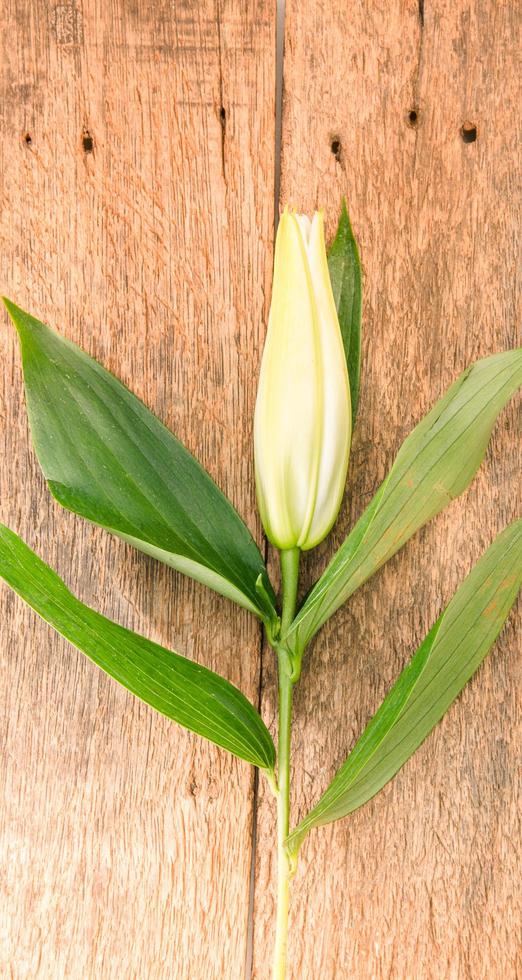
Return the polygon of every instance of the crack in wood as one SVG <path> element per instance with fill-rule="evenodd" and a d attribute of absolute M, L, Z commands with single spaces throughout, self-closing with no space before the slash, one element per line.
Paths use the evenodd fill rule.
<path fill-rule="evenodd" d="M 285 0 L 277 0 L 276 19 L 276 66 L 275 89 L 275 162 L 274 185 L 274 222 L 276 231 L 279 218 L 281 174 L 282 115 L 283 105 L 283 73 L 284 51 L 285 17 Z"/>
<path fill-rule="evenodd" d="M 254 768 L 252 811 L 251 854 L 247 929 L 245 967 L 245 980 L 251 980 L 252 976 L 254 952 L 254 907 L 255 897 L 257 838 L 259 799 L 259 770 Z M 257 711 L 261 713 L 263 697 L 263 673 L 265 642 L 265 637 L 263 624 L 259 624 L 259 676 L 257 694 Z M 264 542 L 263 556 L 266 566 L 268 562 L 269 547 L 268 540 L 265 535 Z"/>
<path fill-rule="evenodd" d="M 219 111 L 221 134 L 221 165 L 222 175 L 226 192 L 228 189 L 226 167 L 225 141 L 226 137 L 226 111 L 224 105 L 224 88 L 223 75 L 222 52 L 221 16 L 219 0 L 216 6 L 216 20 L 218 47 L 219 94 L 219 101 L 220 107 Z"/>
<path fill-rule="evenodd" d="M 285 0 L 277 0 L 276 21 L 276 61 L 275 84 L 275 128 L 274 141 L 275 145 L 274 164 L 274 242 L 279 218 L 281 172 L 282 114 L 285 18 Z M 256 873 L 257 836 L 259 801 L 259 773 L 256 768 L 253 784 L 251 855 L 248 918 L 245 967 L 245 980 L 251 980 L 253 975 L 254 957 L 254 912 Z M 263 672 L 265 643 L 264 630 L 261 624 L 260 629 L 259 674 L 257 709 L 261 712 L 263 697 Z M 269 549 L 268 538 L 264 537 L 264 562 L 268 562 Z M 218 26 L 218 38 L 220 30 Z M 221 95 L 221 105 L 223 100 Z"/>
<path fill-rule="evenodd" d="M 419 129 L 418 124 L 420 113 L 420 86 L 424 55 L 424 37 L 425 15 L 425 0 L 419 0 L 419 19 L 420 27 L 417 64 L 413 89 L 413 104 L 414 108 L 409 112 L 408 119 L 409 124 L 415 131 L 415 136 L 412 173 L 414 175 L 416 171 L 417 162 L 418 136 Z"/>

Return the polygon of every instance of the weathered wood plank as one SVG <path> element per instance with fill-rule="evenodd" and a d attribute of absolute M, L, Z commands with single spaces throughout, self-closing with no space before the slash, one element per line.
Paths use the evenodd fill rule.
<path fill-rule="evenodd" d="M 518 230 L 520 218 L 520 82 L 513 39 L 519 36 L 520 10 L 516 5 L 436 2 L 378 5 L 359 2 L 308 4 L 287 0 L 284 88 L 282 199 L 304 209 L 325 205 L 332 233 L 342 193 L 346 193 L 361 247 L 365 278 L 362 394 L 345 510 L 331 539 L 305 565 L 310 584 L 378 486 L 405 435 L 461 369 L 478 356 L 514 345 L 520 316 Z M 304 846 L 292 904 L 291 978 L 412 978 L 514 977 L 520 974 L 520 902 L 516 884 L 521 863 L 519 799 L 521 698 L 514 615 L 495 651 L 443 723 L 391 785 L 352 819 L 313 833 Z M 318 796 L 406 660 L 478 555 L 518 510 L 520 498 L 514 405 L 497 427 L 487 461 L 470 491 L 418 537 L 351 601 L 321 633 L 309 655 L 296 699 L 294 817 L 301 816 Z M 271 943 L 274 859 L 264 844 L 273 832 L 273 803 L 262 793 L 259 816 L 256 895 L 255 978 L 270 976 L 266 953 Z M 267 658 L 264 698 L 266 716 L 274 713 L 274 671 Z M 477 127 L 477 141 L 464 143 L 460 129 L 467 122 Z"/>
<path fill-rule="evenodd" d="M 2 21 L 1 290 L 78 341 L 129 384 L 189 445 L 228 493 L 259 537 L 254 505 L 251 425 L 260 342 L 266 318 L 273 230 L 275 13 L 269 0 L 138 3 L 22 0 L 5 6 Z M 240 978 L 245 970 L 252 808 L 252 770 L 152 713 L 96 670 L 3 590 L 1 630 L 5 659 L 2 681 L 1 825 L 5 868 L 3 973 L 18 978 Z M 1 332 L 2 517 L 63 574 L 74 590 L 105 613 L 224 673 L 256 702 L 259 682 L 259 631 L 252 618 L 59 509 L 50 500 L 29 445 L 17 344 L 5 317 Z"/>

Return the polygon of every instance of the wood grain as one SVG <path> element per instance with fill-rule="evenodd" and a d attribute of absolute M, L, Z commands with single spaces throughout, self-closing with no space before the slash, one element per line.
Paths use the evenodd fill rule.
<path fill-rule="evenodd" d="M 190 446 L 232 498 L 258 537 L 251 459 L 251 421 L 270 282 L 274 180 L 275 6 L 267 0 L 56 2 L 6 0 L 2 9 L 0 287 L 13 299 L 59 328 L 120 375 Z M 311 584 L 373 493 L 408 431 L 461 369 L 478 356 L 515 344 L 519 296 L 520 128 L 516 55 L 521 13 L 514 3 L 307 3 L 287 0 L 281 198 L 307 210 L 323 204 L 332 234 L 342 192 L 347 195 L 362 253 L 365 277 L 363 386 L 345 509 L 332 537 L 304 563 L 304 589 Z M 2 590 L 1 783 L 2 897 L 1 973 L 14 978 L 153 978 L 237 980 L 248 975 L 249 875 L 255 789 L 250 769 L 170 724 L 118 688 Z M 519 816 L 520 673 L 513 616 L 495 651 L 445 720 L 394 782 L 352 819 L 313 833 L 304 846 L 292 902 L 292 978 L 513 978 L 520 976 Z M 296 699 L 294 820 L 312 805 L 416 645 L 479 554 L 519 508 L 516 404 L 499 422 L 486 463 L 471 490 L 411 543 L 324 628 L 309 654 Z M 23 535 L 87 603 L 222 672 L 256 701 L 260 682 L 260 636 L 250 617 L 64 512 L 51 502 L 30 447 L 16 342 L 6 319 L 0 334 L 3 367 L 0 400 L 2 519 Z M 274 895 L 273 804 L 261 784 L 258 796 L 253 977 L 269 977 Z M 274 658 L 264 651 L 263 717 L 275 720 Z M 474 143 L 462 139 L 464 125 L 478 128 Z"/>
<path fill-rule="evenodd" d="M 6 0 L 2 10 L 1 291 L 79 342 L 130 385 L 189 446 L 227 492 L 259 538 L 254 502 L 251 427 L 260 344 L 266 319 L 273 237 L 275 25 L 273 6 L 268 0 L 183 2 Z M 3 588 L 1 593 L 2 707 L 1 823 L 3 884 L 0 974 L 16 978 L 177 978 L 241 978 L 245 968 L 252 828 L 253 770 L 169 723 L 128 695 L 63 642 Z M 73 590 L 104 613 L 223 673 L 258 702 L 260 633 L 252 618 L 52 504 L 30 447 L 16 341 L 5 316 L 1 330 L 2 517 L 65 577 Z"/>
<path fill-rule="evenodd" d="M 369 4 L 363 2 L 307 4 L 286 0 L 281 200 L 305 210 L 324 205 L 332 234 L 342 193 L 347 194 L 364 265 L 364 343 L 362 389 L 346 506 L 332 537 L 306 561 L 306 581 L 311 584 L 385 475 L 405 434 L 470 361 L 519 342 L 520 89 L 516 60 L 521 8 L 512 3 L 448 2 Z M 312 833 L 303 848 L 292 901 L 291 979 L 348 978 L 511 978 L 521 976 L 521 900 L 517 882 L 521 865 L 520 776 L 521 687 L 515 628 L 521 622 L 513 615 L 495 650 L 446 718 L 395 780 L 353 818 Z M 321 632 L 307 658 L 296 700 L 294 822 L 318 797 L 393 680 L 473 562 L 520 507 L 517 407 L 512 403 L 497 426 L 487 460 L 471 489 L 386 566 Z M 267 950 L 272 942 L 274 857 L 264 844 L 274 832 L 271 799 L 260 793 L 255 919 L 254 977 L 268 978 Z M 274 714 L 275 673 L 267 659 L 263 693 L 266 717 Z M 477 127 L 477 140 L 465 144 L 460 129 L 466 123 Z"/>

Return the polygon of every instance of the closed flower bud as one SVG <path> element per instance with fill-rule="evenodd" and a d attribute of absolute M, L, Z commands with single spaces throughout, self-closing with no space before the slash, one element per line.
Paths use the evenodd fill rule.
<path fill-rule="evenodd" d="M 323 213 L 315 212 L 312 221 L 285 209 L 280 221 L 276 241 L 273 288 L 267 335 L 262 361 L 254 424 L 255 465 L 258 502 L 263 524 L 269 540 L 281 550 L 296 548 L 306 550 L 316 546 L 329 532 L 338 514 L 345 486 L 351 437 L 351 408 L 349 382 L 343 344 L 330 280 L 325 246 Z"/>

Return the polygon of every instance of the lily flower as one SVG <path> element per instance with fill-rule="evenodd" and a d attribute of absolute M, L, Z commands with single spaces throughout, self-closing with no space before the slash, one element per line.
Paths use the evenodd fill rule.
<path fill-rule="evenodd" d="M 325 244 L 323 212 L 317 211 L 312 219 L 285 209 L 279 224 L 276 241 L 272 297 L 266 341 L 262 360 L 254 423 L 254 442 L 257 496 L 262 522 L 269 540 L 281 550 L 296 548 L 307 551 L 320 543 L 329 532 L 338 514 L 346 482 L 351 436 L 351 402 L 346 360 L 329 274 Z"/>

